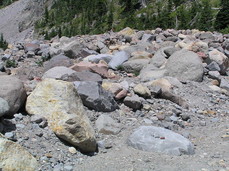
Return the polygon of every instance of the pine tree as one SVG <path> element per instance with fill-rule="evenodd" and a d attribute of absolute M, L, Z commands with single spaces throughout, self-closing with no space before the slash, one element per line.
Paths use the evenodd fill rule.
<path fill-rule="evenodd" d="M 208 0 L 203 0 L 202 8 L 201 9 L 200 14 L 199 27 L 197 27 L 201 30 L 207 31 L 212 29 L 213 21 L 213 14 L 210 3 Z"/>
<path fill-rule="evenodd" d="M 221 0 L 221 8 L 216 17 L 215 24 L 215 29 L 219 30 L 226 29 L 224 28 L 229 27 L 229 1 L 227 0 Z"/>

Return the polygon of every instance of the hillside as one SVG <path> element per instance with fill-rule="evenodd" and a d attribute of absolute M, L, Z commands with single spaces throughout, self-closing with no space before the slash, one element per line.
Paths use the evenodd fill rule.
<path fill-rule="evenodd" d="M 151 0 L 146 1 L 130 0 L 126 1 L 118 0 L 106 1 L 108 0 L 98 0 L 92 1 L 88 0 L 83 2 L 77 0 L 75 1 L 69 1 L 57 0 L 51 8 L 51 10 L 47 9 L 42 19 L 36 23 L 36 31 L 40 34 L 45 36 L 45 38 L 50 38 L 56 35 L 70 37 L 79 34 L 99 34 L 111 30 L 118 31 L 126 27 L 129 27 L 140 30 L 154 29 L 158 27 L 165 29 L 169 28 L 182 29 L 196 29 L 208 31 L 219 30 L 225 29 L 229 23 L 228 13 L 225 11 L 223 16 L 217 18 L 216 16 L 220 9 L 220 5 L 224 8 L 228 9 L 228 4 L 221 4 L 219 0 L 197 0 L 193 1 L 175 0 L 163 0 L 159 1 Z M 223 26 L 219 27 L 215 27 L 221 22 L 224 22 Z M 224 17 L 224 21 L 220 20 Z"/>
<path fill-rule="evenodd" d="M 50 5 L 52 1 L 48 0 L 41 1 L 25 0 L 19 0 L 4 8 L 0 9 L 0 33 L 3 33 L 5 39 L 9 42 L 13 42 L 22 40 L 30 36 L 33 31 L 33 27 L 34 21 L 35 21 L 41 17 L 43 13 L 44 6 L 48 6 Z"/>

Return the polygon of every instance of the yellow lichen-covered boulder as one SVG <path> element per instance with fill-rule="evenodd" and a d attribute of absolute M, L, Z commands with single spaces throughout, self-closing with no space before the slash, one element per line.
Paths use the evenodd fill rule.
<path fill-rule="evenodd" d="M 5 171 L 34 171 L 38 169 L 38 163 L 36 159 L 20 145 L 5 138 L 0 134 L 0 168 Z"/>
<path fill-rule="evenodd" d="M 79 148 L 83 152 L 92 152 L 96 151 L 96 142 L 95 138 L 94 131 L 86 114 L 81 100 L 73 84 L 68 82 L 58 80 L 50 79 L 46 79 L 37 85 L 37 86 L 27 99 L 26 105 L 26 109 L 29 114 L 34 114 L 39 115 L 44 117 L 48 119 L 49 126 L 55 133 L 59 137 Z"/>

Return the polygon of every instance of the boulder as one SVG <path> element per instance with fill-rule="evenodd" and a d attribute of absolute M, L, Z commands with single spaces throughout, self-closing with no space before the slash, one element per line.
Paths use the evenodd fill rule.
<path fill-rule="evenodd" d="M 125 71 L 129 73 L 139 73 L 142 69 L 142 68 L 148 64 L 149 63 L 149 59 L 137 59 L 133 60 L 130 60 L 126 62 L 125 61 L 122 65 L 124 70 Z"/>
<path fill-rule="evenodd" d="M 222 79 L 221 77 L 220 87 L 227 90 L 228 92 L 229 90 L 229 77 L 223 77 Z"/>
<path fill-rule="evenodd" d="M 83 61 L 78 63 L 77 63 L 74 65 L 70 67 L 72 69 L 79 72 L 84 71 L 90 71 L 96 73 L 100 75 L 104 78 L 112 78 L 112 77 L 108 72 L 108 68 L 107 64 L 105 64 L 101 62 L 97 64 L 89 62 Z"/>
<path fill-rule="evenodd" d="M 217 65 L 219 64 L 214 61 L 213 61 L 204 68 L 206 68 L 210 71 L 220 71 L 221 70 L 219 65 Z"/>
<path fill-rule="evenodd" d="M 96 152 L 96 143 L 94 131 L 88 118 L 85 113 L 82 102 L 75 88 L 73 83 L 69 83 L 64 81 L 52 79 L 45 79 L 37 85 L 35 89 L 29 96 L 27 100 L 26 106 L 26 110 L 29 114 L 34 115 L 32 114 L 39 115 L 45 117 L 48 121 L 49 126 L 56 135 L 62 139 L 73 145 L 77 147 L 83 152 Z"/>
<path fill-rule="evenodd" d="M 144 97 L 145 98 L 149 98 L 151 95 L 151 93 L 149 89 L 145 86 L 141 84 L 137 84 L 134 88 L 134 92 L 140 96 Z"/>
<path fill-rule="evenodd" d="M 64 78 L 66 79 L 63 80 L 70 81 L 89 81 L 102 82 L 103 79 L 102 78 L 100 75 L 89 71 L 82 71 L 80 72 L 75 72 L 70 75 Z"/>
<path fill-rule="evenodd" d="M 205 33 L 201 33 L 199 36 L 200 41 L 201 40 L 205 40 L 205 39 L 214 41 L 215 39 L 215 38 L 211 32 L 203 32 Z"/>
<path fill-rule="evenodd" d="M 0 117 L 1 117 L 9 112 L 10 109 L 7 101 L 0 97 Z"/>
<path fill-rule="evenodd" d="M 127 89 L 128 91 L 128 86 L 126 87 L 124 86 L 120 83 L 104 82 L 103 81 L 102 86 L 103 88 L 108 91 L 112 93 L 113 94 L 114 94 L 115 99 L 119 100 L 125 97 L 126 97 L 126 96 L 128 92 Z"/>
<path fill-rule="evenodd" d="M 117 69 L 117 67 L 121 66 L 124 62 L 128 60 L 130 56 L 130 54 L 124 51 L 119 51 L 121 52 L 118 52 L 113 56 L 111 60 L 108 64 L 109 67 L 115 70 Z"/>
<path fill-rule="evenodd" d="M 40 50 L 40 46 L 38 44 L 32 43 L 27 43 L 24 45 L 24 49 L 26 53 L 29 52 L 33 52 L 35 54 Z"/>
<path fill-rule="evenodd" d="M 46 71 L 54 67 L 58 66 L 62 66 L 69 67 L 73 65 L 73 63 L 71 59 L 64 55 L 60 54 L 61 55 L 57 55 L 51 58 L 50 61 L 45 62 L 44 65 L 45 71 Z"/>
<path fill-rule="evenodd" d="M 131 53 L 131 58 L 128 60 L 142 59 L 148 59 L 152 58 L 152 54 L 148 52 L 144 51 L 138 51 Z"/>
<path fill-rule="evenodd" d="M 219 51 L 215 49 L 209 52 L 209 59 L 212 61 L 214 61 L 219 65 L 220 69 L 220 73 L 225 74 L 226 71 L 229 66 L 229 58 L 225 55 Z"/>
<path fill-rule="evenodd" d="M 90 61 L 88 62 L 99 63 L 99 61 L 103 60 L 104 61 L 107 63 L 109 63 L 111 60 L 113 56 L 114 55 L 104 54 L 99 54 L 97 55 L 92 55 L 88 56 L 85 60 L 86 60 Z"/>
<path fill-rule="evenodd" d="M 8 140 L 5 138 L 0 134 L 0 166 L 1 170 L 7 171 L 11 171 L 15 170 L 16 171 L 34 171 L 38 170 L 38 163 L 36 159 L 20 145 L 9 140 Z"/>
<path fill-rule="evenodd" d="M 100 84 L 96 82 L 89 81 L 85 81 L 83 82 L 75 82 L 76 89 L 82 100 L 84 105 L 89 108 L 97 111 L 104 112 L 110 112 L 115 110 L 118 109 L 118 105 L 115 101 L 113 97 L 108 91 L 104 90 Z"/>
<path fill-rule="evenodd" d="M 167 56 L 165 52 L 164 51 L 169 48 L 174 48 L 171 46 L 167 47 L 165 47 L 158 50 L 155 54 L 150 61 L 150 64 L 155 66 L 155 67 L 159 68 L 165 64 L 167 60 L 168 57 Z"/>
<path fill-rule="evenodd" d="M 105 134 L 109 135 L 110 134 L 114 134 L 112 135 L 118 134 L 121 130 L 121 124 L 118 123 L 110 117 L 106 115 L 102 114 L 102 116 L 101 114 L 97 120 L 96 119 L 95 125 L 99 133 Z"/>
<path fill-rule="evenodd" d="M 71 41 L 71 42 L 64 44 L 61 46 L 61 50 L 65 53 L 64 54 L 70 58 L 76 58 L 81 57 L 82 53 L 81 55 L 81 50 L 82 52 L 83 48 L 82 44 L 78 41 Z"/>
<path fill-rule="evenodd" d="M 76 72 L 76 71 L 73 70 L 69 68 L 62 66 L 56 66 L 58 67 L 54 67 L 45 72 L 42 78 L 43 79 L 47 78 L 51 78 L 55 79 L 62 80 L 67 77 L 68 77 L 72 74 Z"/>
<path fill-rule="evenodd" d="M 123 102 L 125 105 L 133 109 L 133 110 L 137 110 L 142 108 L 142 101 L 143 101 L 141 97 L 140 99 L 140 97 L 136 95 L 131 95 L 133 96 L 129 96 L 125 97 L 124 101 Z"/>
<path fill-rule="evenodd" d="M 141 41 L 147 42 L 151 42 L 151 41 L 155 40 L 155 36 L 151 34 L 143 34 Z"/>
<path fill-rule="evenodd" d="M 26 92 L 23 83 L 17 78 L 12 76 L 4 75 L 0 75 L 0 97 L 7 101 L 10 108 L 6 115 L 12 115 L 14 114 L 23 106 L 26 99 Z"/>
<path fill-rule="evenodd" d="M 159 69 L 155 66 L 151 64 L 146 65 L 140 72 L 140 75 L 139 75 L 141 79 L 141 81 L 150 81 L 156 79 L 161 78 L 165 76 L 166 70 L 164 69 Z"/>
<path fill-rule="evenodd" d="M 204 72 L 201 59 L 200 59 L 196 53 L 189 51 L 185 50 L 181 50 L 174 53 L 168 60 L 165 67 L 166 69 L 166 75 L 178 78 L 180 80 L 189 80 L 194 81 L 201 82 L 203 78 L 203 74 Z"/>
<path fill-rule="evenodd" d="M 132 29 L 128 27 L 126 27 L 126 28 L 118 32 L 119 35 L 126 36 L 130 36 L 136 33 L 135 32 L 133 29 Z"/>
<path fill-rule="evenodd" d="M 128 145 L 129 145 L 136 149 L 149 152 L 156 152 L 163 153 L 171 155 L 176 155 L 178 156 L 183 154 L 190 155 L 194 154 L 194 147 L 192 143 L 187 139 L 179 134 L 176 133 L 170 130 L 163 128 L 151 126 L 142 126 L 135 130 L 133 134 L 131 134 L 127 141 Z"/>

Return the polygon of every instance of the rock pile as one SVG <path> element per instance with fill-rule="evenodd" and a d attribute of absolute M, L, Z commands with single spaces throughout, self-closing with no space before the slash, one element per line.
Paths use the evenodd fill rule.
<path fill-rule="evenodd" d="M 96 154 L 105 153 L 118 148 L 117 141 L 121 136 L 124 141 L 123 145 L 132 148 L 145 151 L 172 155 L 195 154 L 191 138 L 185 134 L 181 137 L 182 132 L 192 126 L 205 126 L 204 116 L 215 117 L 218 113 L 222 117 L 228 115 L 229 76 L 229 46 L 228 35 L 213 32 L 201 32 L 197 30 L 175 30 L 171 29 L 165 30 L 158 29 L 149 31 L 138 31 L 127 28 L 117 33 L 111 32 L 99 35 L 54 38 L 50 41 L 38 40 L 31 40 L 9 45 L 8 49 L 2 52 L 0 60 L 0 130 L 8 139 L 19 142 L 19 144 L 4 139 L 4 144 L 11 143 L 21 149 L 20 144 L 36 157 L 38 165 L 33 157 L 25 152 L 29 162 L 26 167 L 32 166 L 28 170 L 36 170 L 39 164 L 40 170 L 73 170 L 74 160 L 80 158 L 85 161 L 87 157 L 77 151 Z M 0 157 L 0 168 L 11 167 L 8 163 L 11 158 L 7 157 Z M 24 165 L 25 159 L 17 160 Z M 67 147 L 70 154 L 66 154 Z M 218 119 L 213 118 L 212 123 Z M 40 148 L 39 153 L 35 148 Z M 54 153 L 57 149 L 58 154 Z"/>

